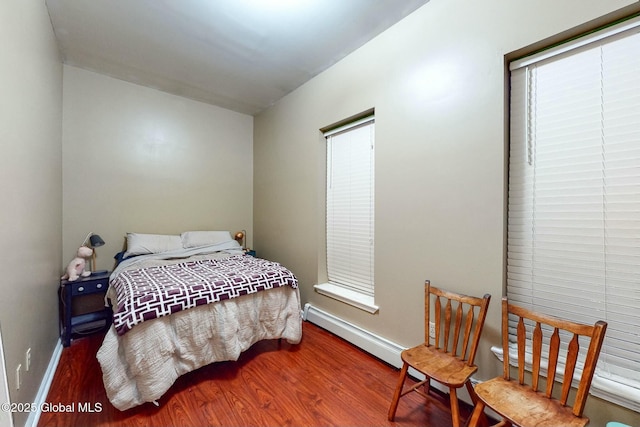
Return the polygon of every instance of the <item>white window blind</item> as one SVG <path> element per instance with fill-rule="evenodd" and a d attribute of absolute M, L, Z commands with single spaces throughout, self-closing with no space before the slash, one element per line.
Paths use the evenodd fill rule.
<path fill-rule="evenodd" d="M 550 55 L 512 65 L 511 78 L 511 115 L 508 212 L 507 293 L 511 301 L 551 315 L 592 323 L 600 319 L 609 322 L 594 384 L 603 377 L 632 388 L 634 405 L 640 405 L 640 38 L 637 21 L 631 29 L 623 32 L 610 30 L 610 36 L 600 36 L 556 55 Z"/>
<path fill-rule="evenodd" d="M 374 127 L 373 118 L 367 118 L 351 125 L 325 134 L 327 141 L 327 205 L 326 210 L 327 270 L 329 283 L 345 287 L 370 296 L 374 293 L 373 257 L 374 253 Z"/>

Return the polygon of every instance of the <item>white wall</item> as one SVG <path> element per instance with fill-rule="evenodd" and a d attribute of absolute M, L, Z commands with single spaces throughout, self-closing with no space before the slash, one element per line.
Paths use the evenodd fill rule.
<path fill-rule="evenodd" d="M 0 3 L 0 146 L 3 154 L 0 158 L 0 295 L 0 317 L 11 401 L 27 403 L 33 401 L 58 337 L 57 287 L 59 283 L 61 258 L 62 196 L 61 165 L 62 79 L 62 67 L 44 0 L 5 0 Z M 23 365 L 23 385 L 17 390 L 15 370 L 19 363 Z M 31 369 L 25 373 L 25 351 L 31 347 Z M 23 425 L 27 414 L 14 414 L 15 425 Z"/>
<path fill-rule="evenodd" d="M 639 3 L 631 0 L 543 0 L 532 2 L 506 0 L 431 0 L 425 6 L 256 117 L 254 150 L 255 164 L 255 245 L 258 252 L 291 268 L 300 278 L 303 303 L 307 302 L 406 347 L 423 340 L 423 282 L 428 278 L 435 285 L 470 294 L 491 293 L 493 298 L 478 356 L 478 378 L 485 379 L 500 374 L 500 365 L 489 349 L 500 341 L 500 301 L 504 287 L 506 100 L 505 55 L 574 28 L 623 7 Z M 324 144 L 319 129 L 374 107 L 376 120 L 375 299 L 381 310 L 374 315 L 313 292 L 313 285 L 322 279 L 324 204 Z M 594 397 L 586 409 L 597 425 L 608 419 L 630 420 L 635 414 L 610 404 L 598 405 Z"/>
<path fill-rule="evenodd" d="M 97 269 L 113 268 L 113 255 L 122 249 L 126 232 L 173 234 L 191 230 L 247 230 L 252 237 L 253 181 L 252 167 L 253 117 L 65 65 L 64 70 L 63 164 L 63 264 L 72 258 L 88 232 L 96 232 L 107 244 L 97 249 Z"/>

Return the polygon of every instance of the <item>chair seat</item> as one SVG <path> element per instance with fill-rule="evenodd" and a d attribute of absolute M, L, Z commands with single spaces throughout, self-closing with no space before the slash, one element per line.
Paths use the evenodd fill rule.
<path fill-rule="evenodd" d="M 577 417 L 573 415 L 571 407 L 563 406 L 557 399 L 549 399 L 543 394 L 532 390 L 530 385 L 521 385 L 512 380 L 508 381 L 501 377 L 498 377 L 476 385 L 475 390 L 477 396 L 500 415 L 510 414 L 508 418 L 511 422 L 523 427 L 556 427 L 560 426 L 569 427 L 585 426 L 589 420 L 585 417 Z"/>
<path fill-rule="evenodd" d="M 477 370 L 477 366 L 468 366 L 465 361 L 452 357 L 450 353 L 446 353 L 437 349 L 433 346 L 427 346 L 423 344 L 406 350 L 401 353 L 402 360 L 423 374 L 447 386 L 457 388 L 462 387 Z"/>

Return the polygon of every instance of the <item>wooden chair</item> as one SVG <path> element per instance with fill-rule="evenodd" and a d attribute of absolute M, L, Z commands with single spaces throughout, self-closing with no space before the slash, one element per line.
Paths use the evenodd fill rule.
<path fill-rule="evenodd" d="M 478 398 L 470 422 L 470 426 L 476 426 L 485 408 L 489 407 L 503 418 L 497 425 L 509 426 L 513 425 L 542 427 L 549 426 L 584 426 L 590 421 L 582 415 L 607 326 L 605 322 L 599 321 L 592 325 L 577 323 L 538 313 L 510 304 L 505 296 L 502 301 L 503 376 L 476 385 L 475 390 Z M 590 340 L 573 405 L 568 407 L 569 394 L 579 355 L 580 338 Z M 509 314 L 516 325 L 518 378 L 513 380 L 510 376 L 509 333 Z M 548 348 L 548 361 L 546 387 L 541 386 L 540 375 L 543 368 L 543 355 Z M 564 373 L 561 379 L 556 379 L 556 368 L 566 352 Z M 531 352 L 531 375 L 525 376 L 525 351 Z M 555 397 L 554 389 L 555 385 L 561 385 L 559 399 Z"/>
<path fill-rule="evenodd" d="M 431 286 L 429 279 L 425 283 L 425 342 L 415 347 L 405 350 L 401 354 L 403 364 L 399 379 L 388 414 L 389 421 L 394 420 L 400 397 L 414 390 L 427 398 L 431 388 L 431 379 L 449 387 L 453 426 L 460 427 L 460 417 L 456 390 L 466 385 L 470 395 L 474 398 L 470 377 L 477 371 L 474 361 L 491 296 L 486 294 L 481 298 L 454 293 Z M 425 380 L 403 391 L 404 383 L 410 366 L 425 375 Z M 435 323 L 435 340 L 430 340 L 430 321 Z M 431 316 L 431 299 L 434 305 L 434 316 Z M 419 389 L 424 385 L 426 393 Z"/>

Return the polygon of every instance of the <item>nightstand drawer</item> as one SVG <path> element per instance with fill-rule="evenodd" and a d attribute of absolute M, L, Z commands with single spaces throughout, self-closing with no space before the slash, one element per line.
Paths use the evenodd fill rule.
<path fill-rule="evenodd" d="M 108 285 L 108 278 L 103 280 L 87 281 L 86 282 L 74 283 L 71 284 L 71 290 L 72 296 L 95 293 L 100 292 L 106 292 Z"/>

